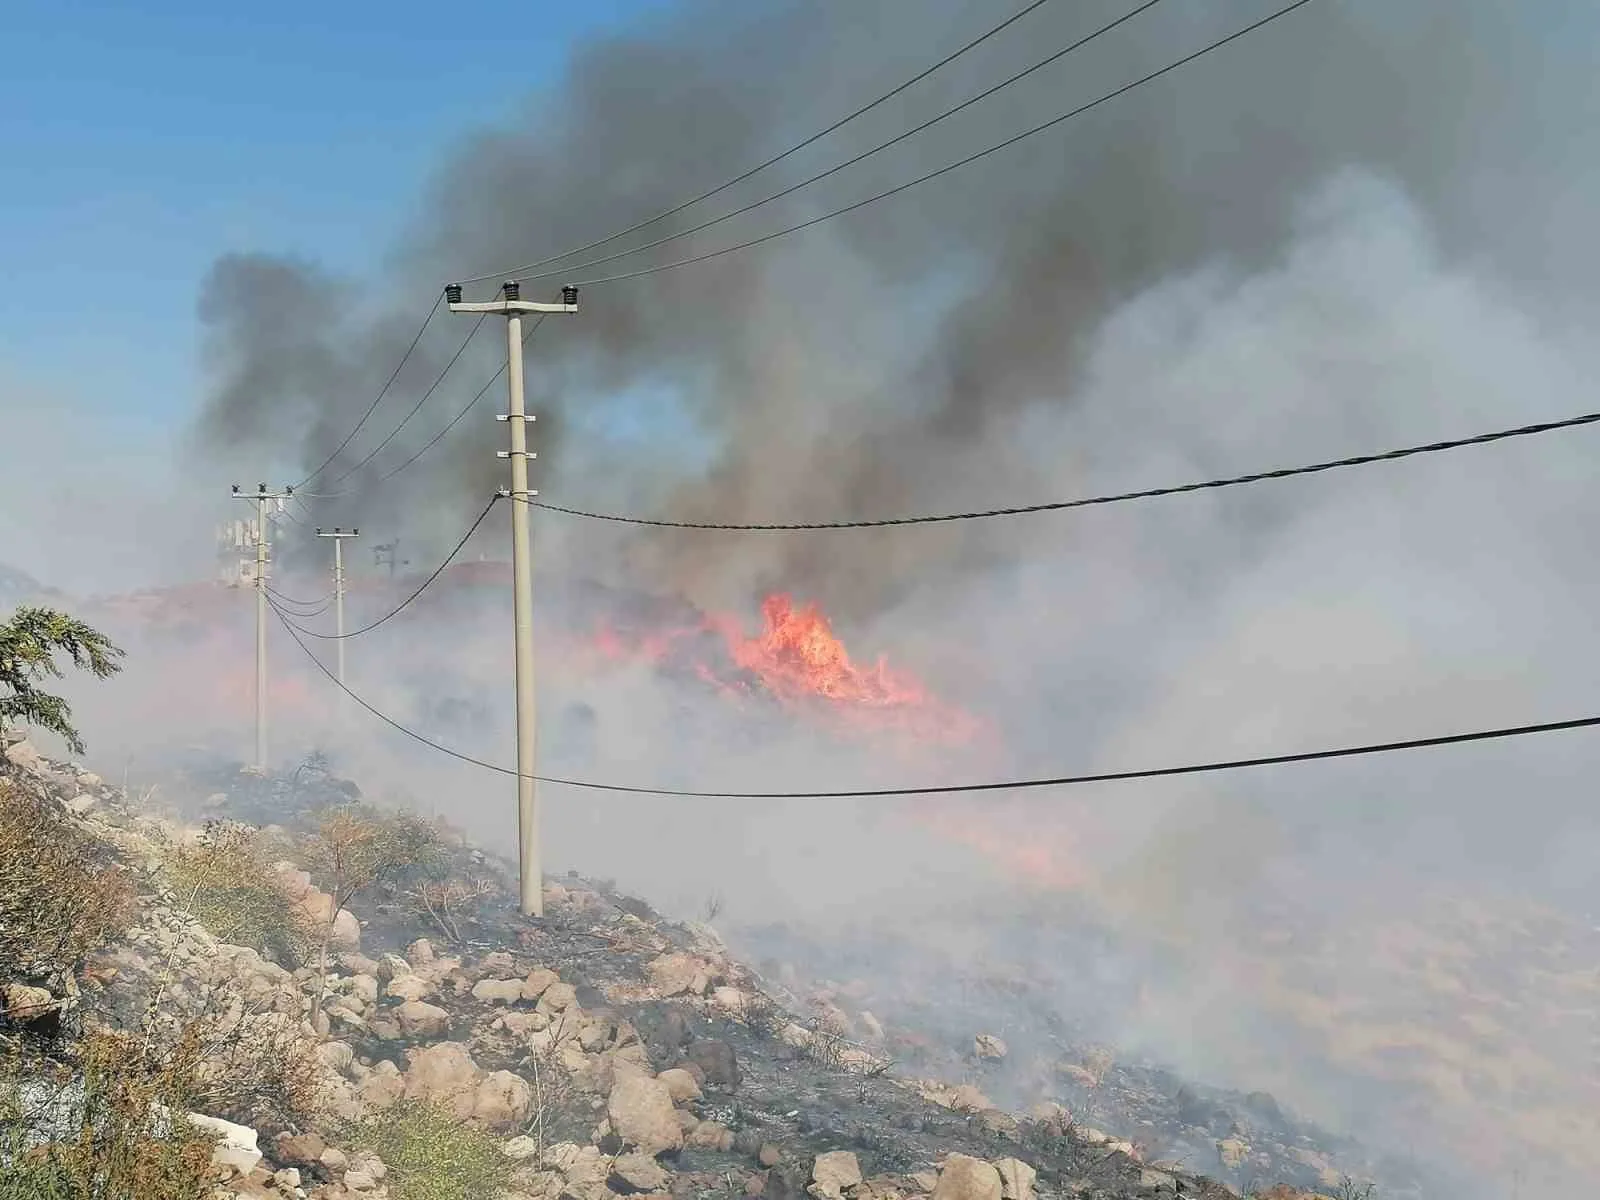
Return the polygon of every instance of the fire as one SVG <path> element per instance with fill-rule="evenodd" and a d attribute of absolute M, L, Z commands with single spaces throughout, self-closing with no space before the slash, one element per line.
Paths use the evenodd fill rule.
<path fill-rule="evenodd" d="M 901 734 L 919 742 L 965 745 L 981 740 L 987 730 L 980 720 L 935 696 L 913 675 L 891 667 L 883 655 L 867 666 L 854 660 L 817 604 L 797 604 L 790 595 L 780 593 L 769 595 L 761 605 L 761 630 L 750 636 L 736 617 L 728 614 L 703 615 L 698 622 L 673 628 L 625 631 L 610 623 L 599 623 L 589 641 L 598 657 L 614 663 L 641 661 L 691 674 L 738 700 L 766 697 L 786 707 L 828 717 L 847 733 Z"/>

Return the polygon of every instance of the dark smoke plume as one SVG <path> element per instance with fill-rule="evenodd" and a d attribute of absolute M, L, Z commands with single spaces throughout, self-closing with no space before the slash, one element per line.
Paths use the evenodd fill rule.
<path fill-rule="evenodd" d="M 1534 188 L 1567 161 L 1581 125 L 1574 110 L 1595 101 L 1536 81 L 1544 40 L 1535 13 L 1484 1 L 1408 8 L 1327 0 L 1173 76 L 961 172 L 779 244 L 584 294 L 585 311 L 540 331 L 529 369 L 546 496 L 581 506 L 733 521 L 897 514 L 1047 498 L 1073 491 L 1072 460 L 1027 464 L 1006 450 L 1030 410 L 1069 410 L 1083 343 L 1110 307 L 1155 280 L 1207 261 L 1262 262 L 1283 242 L 1293 201 L 1328 171 L 1353 163 L 1394 177 L 1440 222 L 1446 242 L 1512 274 L 1579 279 L 1592 238 L 1554 254 L 1542 221 L 1500 219 L 1512 179 Z M 345 318 L 352 295 L 304 264 L 255 256 L 219 260 L 202 302 L 217 379 L 200 426 L 207 436 L 310 469 L 342 440 L 398 357 L 430 295 L 449 278 L 580 242 L 659 210 L 785 145 L 994 20 L 995 13 L 953 3 L 835 4 L 773 6 L 758 19 L 730 4 L 691 3 L 639 34 L 600 41 L 575 55 L 565 80 L 531 99 L 523 124 L 472 136 L 439 174 L 433 202 L 384 291 L 407 298 L 403 309 Z M 1160 8 L 1006 92 L 822 185 L 694 238 L 617 264 L 622 269 L 724 244 L 871 193 L 1088 99 L 1267 10 L 1253 4 L 1214 9 Z M 653 536 L 630 548 L 630 568 L 691 591 L 728 583 L 719 565 L 732 553 L 747 587 L 751 551 L 764 556 L 763 586 L 803 583 L 837 610 L 864 616 L 928 579 L 994 561 L 1032 532 L 1015 525 L 932 529 L 894 536 L 747 541 Z M 873 143 L 1081 34 L 1117 11 L 1101 3 L 1054 6 L 769 175 L 784 183 Z M 418 496 L 464 520 L 500 479 L 496 425 L 475 413 L 414 469 L 348 505 L 349 524 Z M 492 372 L 503 335 L 488 327 L 452 382 L 355 484 L 407 456 Z M 445 317 L 342 464 L 373 446 L 441 367 L 464 319 Z M 649 232 L 666 233 L 773 186 L 764 175 Z"/>
<path fill-rule="evenodd" d="M 1590 295 L 1600 246 L 1588 228 L 1599 192 L 1593 14 L 1552 2 L 1320 0 L 1256 36 L 979 165 L 788 239 L 679 270 L 584 290 L 581 314 L 545 321 L 528 356 L 542 494 L 558 504 L 692 520 L 804 521 L 950 511 L 1189 481 L 1560 416 L 1591 405 Z M 1576 437 L 1089 514 L 863 533 L 751 536 L 627 531 L 539 513 L 540 580 L 597 578 L 748 613 L 761 591 L 787 586 L 823 603 L 853 643 L 889 648 L 970 707 L 1001 719 L 1018 774 L 1170 763 L 1571 716 L 1592 709 L 1592 444 Z M 1484 1152 L 1487 1195 L 1527 1156 L 1551 1154 L 1572 1179 L 1592 1175 L 1600 1132 L 1565 1120 L 1595 1094 L 1568 1033 L 1506 1028 L 1498 1092 L 1471 1070 L 1383 1053 L 1432 1036 L 1433 960 L 1375 961 L 1369 947 L 1417 897 L 1507 893 L 1593 915 L 1592 743 L 1572 740 L 970 805 L 970 816 L 1020 842 L 1074 846 L 1113 924 L 1182 958 L 1191 971 L 1123 1031 L 1189 1068 L 1276 1088 L 1332 1119 L 1434 1153 Z M 1002 9 L 943 0 L 745 4 L 690 1 L 631 35 L 593 43 L 508 126 L 476 133 L 442 167 L 411 234 L 372 280 L 329 280 L 315 267 L 258 255 L 219 260 L 203 301 L 215 381 L 198 433 L 245 460 L 306 472 L 337 447 L 384 381 L 440 286 L 452 279 L 582 242 L 660 210 L 802 137 L 993 23 Z M 864 817 L 590 800 L 551 806 L 576 845 L 651 889 L 679 886 L 715 829 L 729 901 L 818 913 L 882 912 L 881 896 L 962 909 L 974 890 L 954 864 L 935 874 Z M 727 245 L 869 195 L 1092 98 L 1268 11 L 1267 4 L 1181 5 L 1174 0 L 1019 87 L 817 188 L 645 257 L 646 264 Z M 437 561 L 502 480 L 498 388 L 438 446 L 395 480 L 318 507 L 318 522 L 399 530 L 418 566 Z M 719 212 L 890 136 L 1122 11 L 1099 0 L 1054 5 L 882 111 L 708 207 Z M 595 684 L 604 774 L 845 787 L 862 781 L 820 754 L 683 753 L 671 703 L 641 708 L 641 688 Z M 370 481 L 438 431 L 503 360 L 503 329 L 488 325 L 444 389 L 354 484 Z M 439 373 L 467 325 L 442 315 L 343 464 L 367 453 Z M 503 611 L 440 637 L 439 669 L 470 651 L 484 689 L 504 687 Z M 1274 960 L 1245 938 L 1286 895 L 1309 939 Z M 1321 949 L 1351 1010 L 1333 1019 L 1287 975 Z M 1254 1033 L 1269 1007 L 1308 1035 L 1299 1057 L 1262 1048 Z M 945 937 L 950 923 L 898 911 L 916 937 Z M 1538 993 L 1544 966 L 1521 964 L 1517 995 Z M 996 922 L 971 933 L 1028 952 Z M 830 866 L 853 891 L 811 886 Z M 534 296 L 585 272 L 523 285 Z M 367 293 L 407 302 L 363 308 Z"/>

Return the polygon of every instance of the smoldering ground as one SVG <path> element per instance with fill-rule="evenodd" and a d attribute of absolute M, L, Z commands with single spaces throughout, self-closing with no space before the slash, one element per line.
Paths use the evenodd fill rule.
<path fill-rule="evenodd" d="M 1592 355 L 1579 337 L 1595 250 L 1580 221 L 1593 198 L 1592 19 L 1554 4 L 1389 6 L 1327 0 L 1185 71 L 953 176 L 764 248 L 583 293 L 584 312 L 544 323 L 529 355 L 543 492 L 558 504 L 727 521 L 905 515 L 1189 481 L 1563 415 L 1583 408 Z M 885 651 L 1005 730 L 1006 768 L 1025 775 L 1229 757 L 1564 717 L 1593 707 L 1582 655 L 1595 579 L 1586 564 L 1587 434 L 1577 434 L 1096 512 L 901 530 L 783 536 L 634 532 L 538 514 L 539 578 L 599 577 L 744 612 L 767 588 L 792 587 L 836 615 L 849 644 Z M 1068 884 L 1090 894 L 1124 937 L 1178 947 L 1188 971 L 1118 1032 L 1214 1079 L 1267 1086 L 1321 1114 L 1442 1156 L 1483 1152 L 1486 1191 L 1532 1151 L 1583 1172 L 1595 1080 L 1569 1030 L 1500 1015 L 1470 1052 L 1417 1030 L 1418 973 L 1363 957 L 1382 928 L 1416 911 L 1416 895 L 1532 894 L 1573 914 L 1593 911 L 1593 837 L 1578 783 L 1596 751 L 1579 734 L 1334 765 L 963 802 L 969 823 L 1049 853 L 998 868 L 862 810 L 551 795 L 553 854 L 671 899 L 690 874 L 728 897 L 728 919 L 840 923 L 864 912 L 920 938 L 955 937 L 975 891 Z M 523 121 L 468 139 L 423 200 L 412 235 L 368 281 L 327 279 L 314 267 L 258 253 L 220 260 L 202 302 L 215 385 L 196 434 L 234 460 L 308 472 L 335 449 L 387 376 L 441 282 L 625 226 L 786 145 L 995 19 L 969 4 L 836 4 L 747 9 L 692 4 L 578 54 L 565 81 L 532 97 Z M 646 261 L 715 248 L 859 198 L 1084 101 L 1267 10 L 1256 5 L 1155 11 L 1062 64 L 855 171 Z M 439 430 L 496 368 L 500 329 L 486 326 L 438 396 L 317 520 L 400 530 L 421 563 L 446 551 L 498 483 L 497 426 L 479 411 L 392 481 L 374 481 Z M 848 787 L 908 773 L 789 741 L 757 750 L 714 729 L 688 753 L 678 695 L 645 678 L 596 685 L 593 772 L 758 788 Z M 1100 3 L 1055 7 L 795 162 L 786 180 L 872 144 L 1114 13 Z M 469 655 L 499 714 L 463 738 L 505 746 L 503 623 L 498 615 L 367 656 L 356 679 L 402 718 L 427 716 L 396 660 Z M 505 791 L 376 730 L 347 749 L 374 781 L 442 798 L 454 815 L 506 837 Z M 467 327 L 441 316 L 333 477 L 373 447 L 437 375 Z M 1267 901 L 1290 898 L 1309 951 L 1272 952 L 1252 938 Z M 1304 971 L 1319 952 L 1337 956 L 1334 1015 L 1307 1007 Z M 1262 1010 L 1299 1031 L 1293 1056 L 1251 1039 Z M 1508 970 L 1510 999 L 1530 1004 L 1540 976 Z M 402 312 L 363 299 L 404 294 Z"/>

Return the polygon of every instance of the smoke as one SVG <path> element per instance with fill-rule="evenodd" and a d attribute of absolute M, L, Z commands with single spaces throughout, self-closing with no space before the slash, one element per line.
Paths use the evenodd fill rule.
<path fill-rule="evenodd" d="M 1391 5 L 1325 0 L 1200 63 L 957 174 L 757 250 L 582 292 L 583 312 L 543 322 L 528 357 L 542 493 L 555 503 L 692 520 L 829 520 L 991 507 L 1236 474 L 1568 414 L 1586 408 L 1594 355 L 1582 335 L 1597 251 L 1584 223 L 1595 199 L 1593 18 L 1550 4 Z M 1376 1141 L 1450 1159 L 1472 1146 L 1486 1193 L 1531 1153 L 1575 1178 L 1592 1174 L 1594 1075 L 1543 989 L 1582 997 L 1574 969 L 1527 958 L 1531 913 L 1593 914 L 1595 836 L 1580 783 L 1597 752 L 1576 734 L 1312 766 L 948 803 L 940 815 L 1048 857 L 1036 876 L 931 833 L 914 805 L 699 803 L 548 792 L 555 856 L 688 908 L 715 889 L 738 921 L 790 920 L 836 931 L 864 912 L 915 942 L 983 937 L 1025 965 L 1038 944 L 1018 888 L 1070 884 L 1127 946 L 1179 964 L 1112 1033 L 1221 1083 L 1261 1087 Z M 640 531 L 536 513 L 539 580 L 598 579 L 742 612 L 775 587 L 821 601 L 852 645 L 887 653 L 1006 730 L 1003 769 L 1027 776 L 1236 757 L 1579 715 L 1594 708 L 1584 656 L 1595 585 L 1584 518 L 1595 499 L 1582 432 L 1303 479 L 1088 512 L 893 530 L 774 536 Z M 333 280 L 315 266 L 257 254 L 219 260 L 201 303 L 213 386 L 195 428 L 202 445 L 303 473 L 331 454 L 383 385 L 439 285 L 465 272 L 537 258 L 658 211 L 792 142 L 994 20 L 952 0 L 831 1 L 763 12 L 699 2 L 578 52 L 561 84 L 531 96 L 521 122 L 472 135 L 442 168 L 412 233 L 371 281 Z M 820 788 L 951 780 L 964 764 L 886 762 L 783 728 L 767 738 L 706 710 L 710 697 L 643 677 L 591 680 L 555 664 L 545 678 L 547 734 L 570 702 L 592 713 L 592 745 L 547 735 L 555 771 L 705 787 Z M 1254 4 L 1158 10 L 991 101 L 817 188 L 645 257 L 654 263 L 726 245 L 871 194 L 1099 95 L 1267 11 Z M 415 421 L 317 511 L 319 521 L 401 533 L 419 566 L 441 557 L 502 479 L 489 399 L 407 471 L 376 481 L 440 430 L 499 366 L 503 334 L 490 323 Z M 360 690 L 385 712 L 439 732 L 439 691 L 490 701 L 451 744 L 503 762 L 507 615 L 496 605 L 436 623 L 436 637 L 356 642 Z M 870 145 L 1111 17 L 1116 7 L 1057 5 L 779 172 L 788 181 Z M 391 735 L 340 739 L 352 774 L 398 784 L 493 838 L 508 835 L 506 789 Z M 365 455 L 436 378 L 469 325 L 440 314 L 370 424 L 322 481 Z M 1443 991 L 1436 959 L 1479 946 L 1463 987 Z M 1472 905 L 1493 905 L 1512 932 L 1450 927 Z M 524 283 L 528 295 L 613 267 Z M 1492 1007 L 1501 1000 L 1538 1014 L 1519 1024 Z M 284 570 L 316 561 L 288 540 Z"/>

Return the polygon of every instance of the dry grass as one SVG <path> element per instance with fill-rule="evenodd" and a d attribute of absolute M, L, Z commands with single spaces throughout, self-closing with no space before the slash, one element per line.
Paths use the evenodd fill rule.
<path fill-rule="evenodd" d="M 285 895 L 263 853 L 257 834 L 230 822 L 208 822 L 196 843 L 168 848 L 167 870 L 185 908 L 223 942 L 249 947 L 282 964 L 293 965 L 306 961 L 315 935 L 294 903 Z"/>
<path fill-rule="evenodd" d="M 88 955 L 104 945 L 131 921 L 134 891 L 128 874 L 108 858 L 105 848 L 75 828 L 55 805 L 27 794 L 8 782 L 0 779 L 0 974 L 16 978 L 61 980 L 75 975 Z"/>
<path fill-rule="evenodd" d="M 0 1086 L 0 1197 L 4 1200 L 82 1200 L 85 1196 L 104 1200 L 205 1200 L 213 1191 L 208 1181 L 212 1142 L 207 1134 L 171 1114 L 185 1112 L 192 1102 L 200 1045 L 193 1036 L 164 1051 L 153 1051 L 136 1037 L 100 1032 L 86 1039 L 70 1062 L 25 1062 L 15 1055 L 4 1059 L 9 1069 Z"/>

